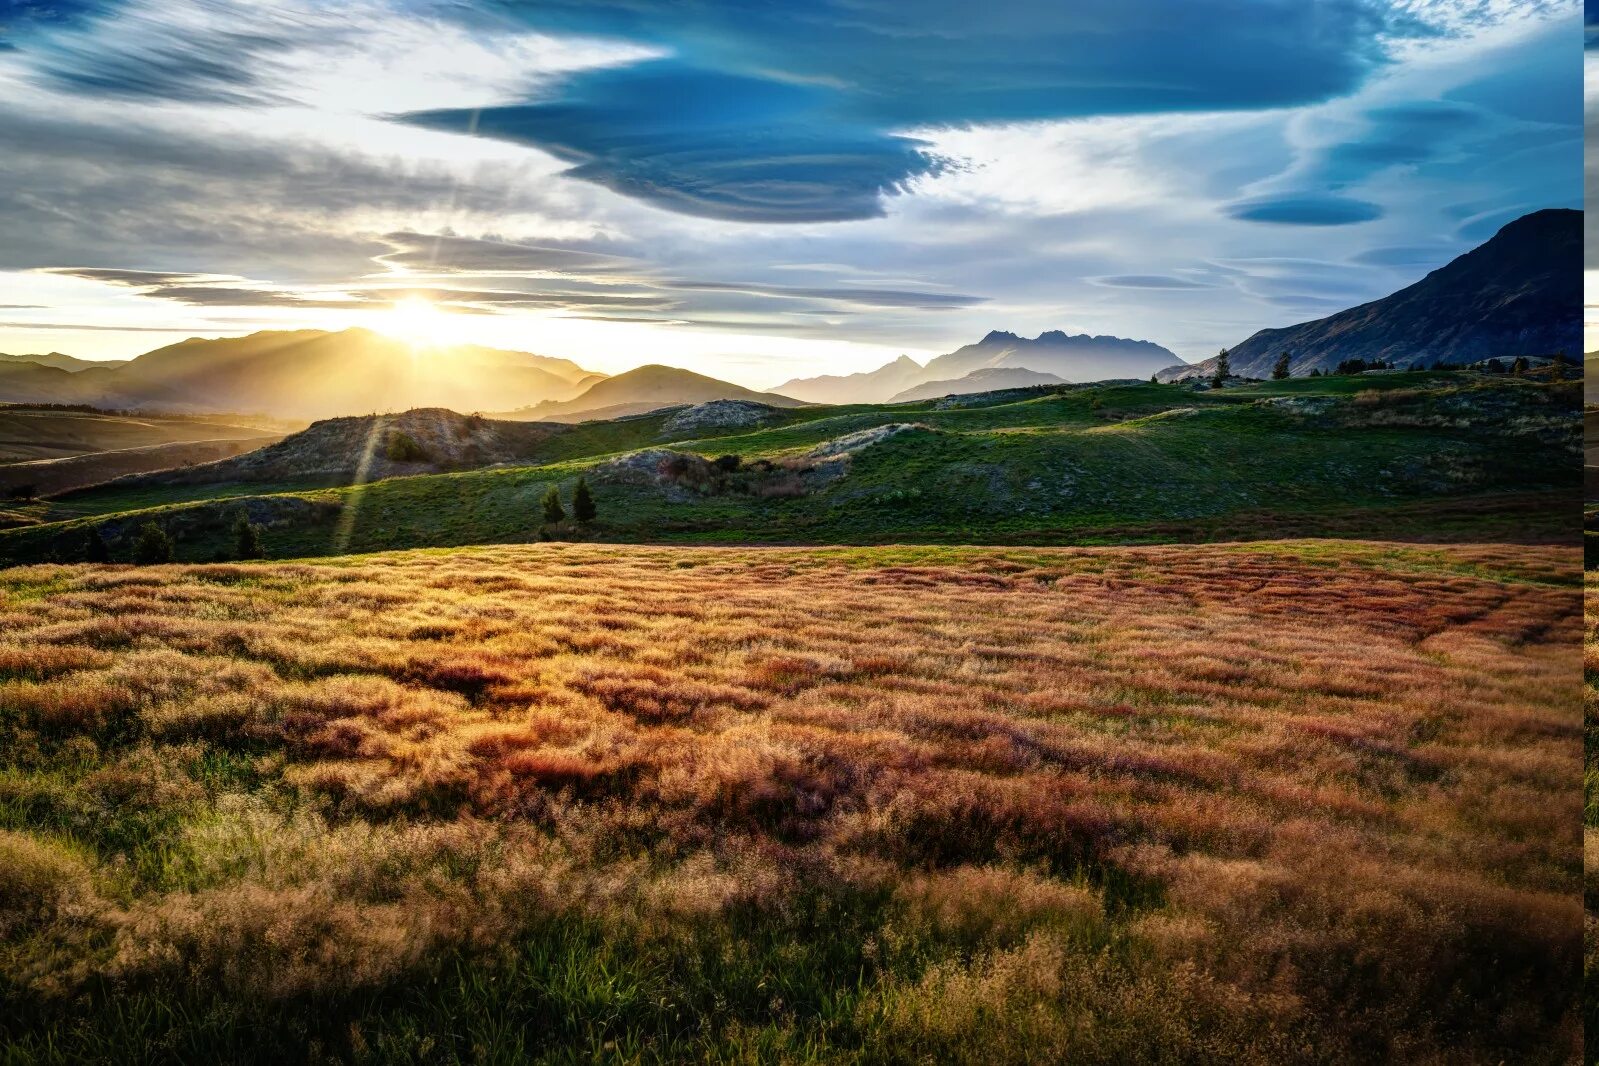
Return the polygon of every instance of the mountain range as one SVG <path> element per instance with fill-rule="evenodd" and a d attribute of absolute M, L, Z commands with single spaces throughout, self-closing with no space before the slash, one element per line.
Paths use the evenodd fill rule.
<path fill-rule="evenodd" d="M 704 403 L 717 400 L 737 400 L 755 402 L 774 407 L 800 407 L 804 402 L 774 393 L 760 392 L 683 369 L 654 364 L 650 364 L 595 382 L 575 398 L 565 401 L 548 400 L 535 406 L 500 416 L 528 420 L 566 421 L 624 417 L 672 406 Z"/>
<path fill-rule="evenodd" d="M 336 332 L 312 330 L 260 332 L 243 337 L 215 339 L 193 338 L 148 352 L 128 362 L 66 369 L 21 359 L 0 361 L 0 401 L 85 403 L 103 407 L 182 412 L 249 411 L 285 418 L 313 419 L 346 414 L 442 405 L 466 411 L 571 398 L 604 377 L 564 359 L 470 345 L 425 350 L 363 328 Z"/>
<path fill-rule="evenodd" d="M 933 359 L 923 366 L 904 356 L 874 371 L 844 376 L 825 376 L 789 380 L 772 391 L 815 403 L 885 402 L 914 388 L 936 382 L 945 387 L 932 395 L 971 393 L 1009 385 L 994 385 L 982 379 L 964 381 L 974 370 L 1017 369 L 1052 376 L 1058 381 L 1083 382 L 1125 378 L 1143 378 L 1182 362 L 1172 351 L 1152 342 L 1108 336 L 1068 335 L 1061 331 L 1047 331 L 1032 340 L 1007 331 L 992 331 L 979 341 Z"/>
<path fill-rule="evenodd" d="M 1168 349 L 1149 341 L 1048 331 L 1030 339 L 1000 330 L 921 365 L 904 355 L 870 372 L 793 379 L 765 393 L 676 368 L 650 364 L 613 377 L 589 371 L 568 359 L 469 345 L 424 350 L 371 330 L 262 332 L 237 338 L 184 340 L 123 362 L 96 363 L 64 355 L 0 356 L 0 402 L 63 403 L 174 412 L 248 412 L 302 420 L 425 407 L 504 412 L 518 420 L 570 421 L 635 414 L 672 405 L 734 399 L 778 405 L 900 402 L 1024 386 L 1156 377 L 1167 381 L 1209 376 L 1215 360 L 1188 365 Z M 1228 353 L 1233 375 L 1266 378 L 1282 352 L 1292 353 L 1291 372 L 1330 371 L 1345 359 L 1385 360 L 1400 365 L 1467 364 L 1491 357 L 1540 356 L 1581 351 L 1581 211 L 1550 208 L 1511 221 L 1485 243 L 1392 295 L 1313 321 L 1257 332 Z"/>
<path fill-rule="evenodd" d="M 1241 377 L 1267 378 L 1281 352 L 1291 352 L 1291 373 L 1303 376 L 1315 368 L 1327 372 L 1346 359 L 1383 360 L 1400 366 L 1444 364 L 1461 365 L 1492 357 L 1547 356 L 1563 351 L 1575 356 L 1582 344 L 1582 211 L 1547 208 L 1506 223 L 1490 240 L 1389 296 L 1320 319 L 1282 328 L 1261 330 L 1228 351 L 1230 372 Z M 1214 370 L 1215 358 L 1164 370 L 1158 377 L 1167 381 L 1209 376 Z"/>

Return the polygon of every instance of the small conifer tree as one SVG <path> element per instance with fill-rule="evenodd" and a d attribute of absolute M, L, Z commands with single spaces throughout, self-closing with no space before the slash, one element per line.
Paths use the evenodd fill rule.
<path fill-rule="evenodd" d="M 591 522 L 596 516 L 596 506 L 591 492 L 584 478 L 579 477 L 573 492 L 573 500 L 572 504 L 573 516 L 578 522 L 583 523 Z"/>
<path fill-rule="evenodd" d="M 261 535 L 260 526 L 250 522 L 246 513 L 240 510 L 234 526 L 234 533 L 237 558 L 241 560 L 261 559 L 265 557 L 265 550 Z"/>
<path fill-rule="evenodd" d="M 1290 378 L 1291 353 L 1284 351 L 1275 362 L 1271 376 L 1273 380 L 1284 380 Z"/>
<path fill-rule="evenodd" d="M 546 525 L 557 524 L 565 520 L 565 512 L 561 502 L 558 489 L 555 485 L 551 485 L 542 499 L 543 518 Z"/>
<path fill-rule="evenodd" d="M 1229 354 L 1227 349 L 1223 348 L 1219 351 L 1212 378 L 1212 386 L 1220 388 L 1230 375 Z"/>
<path fill-rule="evenodd" d="M 111 559 L 109 546 L 100 528 L 92 528 L 88 534 L 85 557 L 86 561 L 90 563 L 109 563 Z"/>

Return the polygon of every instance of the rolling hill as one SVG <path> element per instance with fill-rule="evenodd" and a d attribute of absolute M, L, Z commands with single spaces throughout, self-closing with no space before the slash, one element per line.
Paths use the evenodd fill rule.
<path fill-rule="evenodd" d="M 434 404 L 467 411 L 571 398 L 602 377 L 563 359 L 469 345 L 419 350 L 402 341 L 360 328 L 342 331 L 268 331 L 235 338 L 209 339 L 193 338 L 143 354 L 121 366 L 69 370 L 28 363 L 0 363 L 0 401 L 82 403 L 106 407 L 195 412 L 245 410 L 285 418 L 315 419 L 360 412 L 398 411 Z"/>
<path fill-rule="evenodd" d="M 29 506 L 30 527 L 0 532 L 0 564 L 78 557 L 89 526 L 103 527 L 116 552 L 126 552 L 139 525 L 156 519 L 176 537 L 181 559 L 207 559 L 227 546 L 233 515 L 241 505 L 265 528 L 271 553 L 286 556 L 529 540 L 539 535 L 539 500 L 552 483 L 568 498 L 579 474 L 593 486 L 600 517 L 574 536 L 611 541 L 864 544 L 903 543 L 1067 544 L 1245 539 L 1290 535 L 1538 540 L 1572 535 L 1560 516 L 1579 499 L 1579 383 L 1456 370 L 1273 381 L 1213 392 L 1153 383 L 1079 386 L 1019 400 L 1005 392 L 951 406 L 929 401 L 893 405 L 809 406 L 769 410 L 755 426 L 684 428 L 678 410 L 567 427 L 528 426 L 548 434 L 506 466 L 376 480 L 359 489 L 328 486 L 327 473 L 301 465 L 278 467 L 264 480 L 201 485 L 112 485 Z M 364 434 L 354 419 L 333 454 L 349 457 Z"/>
<path fill-rule="evenodd" d="M 534 422 L 505 421 L 463 415 L 445 409 L 427 408 L 400 413 L 342 417 L 319 421 L 264 448 L 220 461 L 121 479 L 116 487 L 297 481 L 313 481 L 333 484 L 480 467 L 530 458 L 540 445 L 566 427 Z"/>
<path fill-rule="evenodd" d="M 1487 242 L 1389 296 L 1316 320 L 1283 328 L 1262 330 L 1228 351 L 1231 373 L 1245 377 L 1266 378 L 1281 352 L 1292 352 L 1291 373 L 1327 372 L 1346 359 L 1384 360 L 1400 365 L 1467 364 L 1483 359 L 1581 352 L 1582 337 L 1582 211 L 1551 209 L 1531 213 L 1505 225 Z M 1160 380 L 1206 377 L 1214 371 L 1214 358 L 1196 364 L 1165 369 Z"/>
<path fill-rule="evenodd" d="M 557 421 L 586 420 L 599 417 L 613 418 L 645 413 L 669 406 L 700 404 L 718 400 L 739 400 L 779 407 L 801 407 L 802 402 L 780 394 L 760 392 L 683 369 L 653 363 L 599 381 L 568 401 L 551 400 L 501 417 Z"/>

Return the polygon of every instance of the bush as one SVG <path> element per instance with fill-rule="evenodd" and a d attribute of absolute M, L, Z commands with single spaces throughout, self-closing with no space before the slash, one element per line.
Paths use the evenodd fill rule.
<path fill-rule="evenodd" d="M 385 454 L 387 459 L 396 462 L 426 462 L 429 457 L 427 453 L 415 439 L 403 432 L 391 433 L 386 441 Z"/>
<path fill-rule="evenodd" d="M 585 523 L 593 520 L 597 514 L 594 500 L 584 478 L 579 477 L 573 492 L 573 517 L 579 522 Z"/>
<path fill-rule="evenodd" d="M 139 565 L 152 565 L 169 563 L 173 560 L 174 546 L 172 539 L 159 524 L 152 521 L 142 525 L 134 550 L 134 562 Z"/>
<path fill-rule="evenodd" d="M 717 470 L 726 473 L 733 473 L 738 471 L 742 464 L 742 457 L 737 454 L 726 454 L 716 458 L 713 463 Z"/>

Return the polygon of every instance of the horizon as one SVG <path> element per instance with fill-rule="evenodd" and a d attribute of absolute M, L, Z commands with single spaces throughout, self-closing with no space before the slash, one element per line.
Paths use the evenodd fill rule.
<path fill-rule="evenodd" d="M 1544 207 L 1582 207 L 1580 70 L 1550 56 L 1580 44 L 1573 2 L 1454 9 L 1445 3 L 1358 4 L 1332 11 L 1287 4 L 1276 21 L 1217 2 L 1172 18 L 1121 3 L 1094 14 L 1015 2 L 955 47 L 936 32 L 949 12 L 924 12 L 931 34 L 905 36 L 902 11 L 868 4 L 849 17 L 829 2 L 736 21 L 713 3 L 676 22 L 654 6 L 365 3 L 335 21 L 309 4 L 145 0 L 11 10 L 0 55 L 0 128 L 14 147 L 0 163 L 0 218 L 15 237 L 0 254 L 0 351 L 124 359 L 189 337 L 359 327 L 562 357 L 610 375 L 651 361 L 766 390 L 794 377 L 871 371 L 905 354 L 921 364 L 1000 328 L 1030 337 L 1049 330 L 1149 340 L 1194 363 L 1263 329 L 1303 322 L 1390 294 L 1483 242 L 1507 220 Z M 1099 28 L 1136 44 L 1096 49 Z"/>

